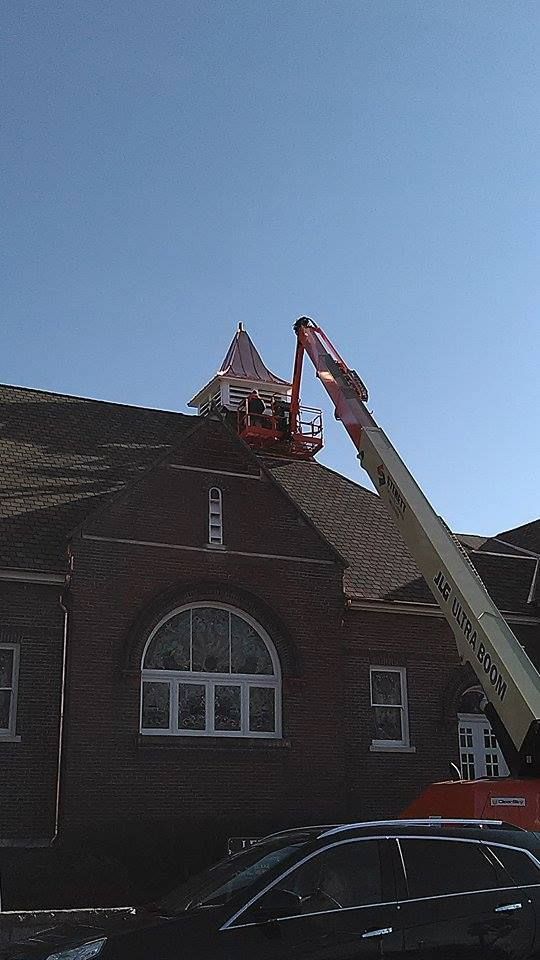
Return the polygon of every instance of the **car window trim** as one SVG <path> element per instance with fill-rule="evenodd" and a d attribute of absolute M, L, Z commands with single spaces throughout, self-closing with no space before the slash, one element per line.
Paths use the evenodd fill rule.
<path fill-rule="evenodd" d="M 437 899 L 438 900 L 451 897 L 469 896 L 479 894 L 494 893 L 510 891 L 515 891 L 517 885 L 513 884 L 510 886 L 492 888 L 488 888 L 479 890 L 466 890 L 421 897 L 409 898 L 399 901 L 401 903 L 415 903 L 429 901 Z"/>
<path fill-rule="evenodd" d="M 341 907 L 332 910 L 316 911 L 304 914 L 294 914 L 282 917 L 276 918 L 270 922 L 280 923 L 289 920 L 309 919 L 311 917 L 332 914 L 334 915 L 355 910 L 364 910 L 376 907 L 383 907 L 387 906 L 396 907 L 398 902 L 397 900 L 379 902 L 368 904 L 361 904 L 348 907 Z M 248 927 L 259 926 L 270 921 L 267 920 L 232 925 L 228 924 L 223 925 L 219 930 L 234 929 L 239 929 Z M 515 887 L 510 888 L 515 890 Z"/>
<path fill-rule="evenodd" d="M 522 847 L 518 847 L 500 842 L 496 843 L 491 842 L 491 843 L 484 842 L 487 847 L 496 855 L 497 848 L 508 849 L 522 854 L 526 854 L 538 869 L 540 872 L 540 858 L 536 857 L 528 848 Z M 538 883 L 528 883 L 517 880 L 515 882 L 515 887 L 522 888 L 526 888 L 540 886 L 540 874 Z M 502 861 L 499 861 L 504 871 L 512 878 L 512 875 L 508 869 Z"/>
<path fill-rule="evenodd" d="M 352 843 L 359 843 L 371 840 L 380 843 L 390 838 L 378 835 L 376 836 L 354 837 L 346 838 L 316 849 L 292 865 L 279 876 L 269 883 L 263 889 L 259 891 L 221 926 L 220 931 L 250 926 L 258 926 L 269 921 L 257 921 L 241 924 L 234 924 L 235 920 L 244 913 L 273 887 L 288 876 L 292 872 L 316 856 L 336 847 Z M 345 908 L 338 908 L 342 910 L 356 910 L 376 906 L 382 906 L 396 904 L 397 899 L 389 901 L 379 901 L 369 904 L 362 904 Z M 309 914 L 295 914 L 285 917 L 276 918 L 276 923 L 282 920 L 295 919 L 329 913 L 337 913 L 336 909 L 327 911 L 319 911 Z M 383 873 L 381 864 L 381 879 Z"/>
<path fill-rule="evenodd" d="M 513 845 L 501 842 L 486 841 L 482 840 L 480 842 L 489 847 L 496 847 L 513 850 L 520 853 L 524 853 L 531 859 L 540 870 L 540 855 L 537 857 L 532 851 L 525 847 Z"/>
<path fill-rule="evenodd" d="M 405 840 L 419 840 L 455 842 L 474 844 L 482 848 L 483 855 L 489 860 L 485 851 L 489 852 L 490 847 L 501 847 L 527 853 L 540 870 L 540 863 L 527 848 L 499 842 L 488 841 L 482 838 L 437 836 L 423 835 L 411 835 L 407 834 L 392 838 L 397 844 L 403 870 L 407 892 L 409 888 L 406 865 L 400 841 Z M 500 891 L 514 890 L 518 887 L 529 887 L 540 886 L 540 878 L 538 884 L 520 884 L 514 883 L 510 886 L 500 886 L 477 890 L 465 890 L 415 898 L 409 897 L 398 902 L 409 903 L 422 902 L 426 900 L 430 900 L 481 893 Z M 504 864 L 500 864 L 511 881 L 512 878 Z"/>

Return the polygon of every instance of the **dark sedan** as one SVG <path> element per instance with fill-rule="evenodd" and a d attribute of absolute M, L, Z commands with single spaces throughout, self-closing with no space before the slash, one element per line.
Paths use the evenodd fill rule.
<path fill-rule="evenodd" d="M 396 821 L 325 827 L 308 827 L 273 835 L 184 883 L 159 902 L 97 926 L 48 930 L 23 943 L 12 945 L 1 954 L 4 960 L 197 960 L 344 960 L 367 957 L 451 960 L 540 960 L 540 840 L 534 835 L 494 821 Z"/>

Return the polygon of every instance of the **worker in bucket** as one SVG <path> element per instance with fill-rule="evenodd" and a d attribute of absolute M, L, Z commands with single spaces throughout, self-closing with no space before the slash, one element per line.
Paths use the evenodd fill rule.
<path fill-rule="evenodd" d="M 258 389 L 253 389 L 248 396 L 246 405 L 250 423 L 253 425 L 265 426 L 265 416 L 264 416 L 266 408 L 264 402 L 260 396 Z"/>

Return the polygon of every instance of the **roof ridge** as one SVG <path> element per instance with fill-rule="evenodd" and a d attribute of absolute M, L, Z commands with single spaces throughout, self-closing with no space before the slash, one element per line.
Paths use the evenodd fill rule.
<path fill-rule="evenodd" d="M 192 419 L 197 419 L 197 414 L 185 413 L 181 411 L 156 407 L 146 406 L 134 403 L 125 403 L 117 401 L 85 396 L 78 394 L 72 394 L 15 384 L 0 383 L 0 389 L 5 388 L 12 390 L 18 390 L 36 394 L 43 394 L 47 396 L 56 397 L 67 399 L 81 400 L 90 403 L 102 404 L 124 408 L 139 410 L 146 410 L 157 413 L 163 413 L 172 414 Z"/>
<path fill-rule="evenodd" d="M 536 517 L 528 521 L 526 521 L 511 528 L 508 528 L 493 535 L 493 538 L 499 539 L 503 539 L 505 535 L 517 533 L 517 532 L 522 530 L 535 524 L 540 524 L 540 518 Z"/>

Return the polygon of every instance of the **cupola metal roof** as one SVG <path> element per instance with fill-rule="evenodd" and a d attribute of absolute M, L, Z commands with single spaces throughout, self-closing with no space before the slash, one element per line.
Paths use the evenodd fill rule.
<path fill-rule="evenodd" d="M 188 406 L 197 407 L 217 385 L 230 381 L 243 381 L 247 384 L 255 386 L 259 384 L 281 389 L 277 392 L 283 393 L 289 390 L 292 386 L 291 382 L 281 378 L 271 371 L 266 365 L 242 323 L 238 323 L 238 328 L 230 345 L 220 368 L 210 381 L 204 385 L 189 402 Z"/>
<path fill-rule="evenodd" d="M 264 363 L 258 351 L 242 323 L 240 323 L 217 375 L 220 376 L 285 386 L 291 386 L 290 382 L 279 377 L 271 371 Z"/>

